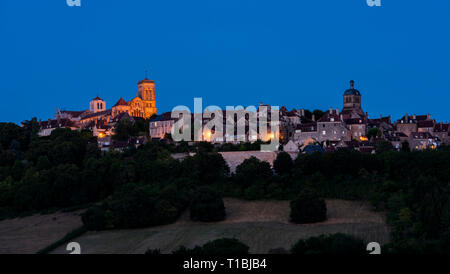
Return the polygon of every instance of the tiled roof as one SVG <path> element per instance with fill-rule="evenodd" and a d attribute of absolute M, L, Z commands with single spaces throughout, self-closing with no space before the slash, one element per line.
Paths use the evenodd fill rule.
<path fill-rule="evenodd" d="M 339 122 L 340 120 L 340 116 L 335 113 L 329 114 L 331 113 L 327 112 L 317 121 L 320 122 Z"/>
<path fill-rule="evenodd" d="M 301 132 L 313 132 L 317 131 L 317 123 L 303 123 L 305 124 L 300 124 L 296 126 L 296 130 L 301 130 Z"/>
<path fill-rule="evenodd" d="M 394 132 L 392 135 L 396 137 L 408 137 L 405 133 L 401 132 Z"/>
<path fill-rule="evenodd" d="M 138 82 L 138 86 L 139 85 L 143 83 L 155 83 L 155 81 L 154 80 L 150 80 L 147 78 L 144 79 Z"/>
<path fill-rule="evenodd" d="M 162 121 L 177 120 L 176 118 L 172 118 L 171 116 L 171 112 L 166 112 L 162 114 L 157 116 L 150 121 L 153 122 Z"/>
<path fill-rule="evenodd" d="M 347 119 L 346 118 L 345 123 L 350 125 L 353 124 L 364 124 L 364 119 L 360 118 L 349 118 L 351 119 Z"/>
<path fill-rule="evenodd" d="M 383 122 L 389 124 L 391 124 L 391 121 L 390 116 L 386 116 L 388 117 L 382 117 L 374 119 L 369 119 L 368 122 L 369 124 L 374 125 L 378 125 L 382 123 Z"/>
<path fill-rule="evenodd" d="M 325 152 L 325 150 L 321 147 L 323 146 L 317 145 L 308 145 L 302 150 L 307 154 L 311 154 L 315 152 Z"/>
<path fill-rule="evenodd" d="M 96 96 L 93 100 L 92 98 L 92 101 L 97 100 L 99 100 L 104 101 L 104 100 L 97 96 L 97 98 Z"/>
<path fill-rule="evenodd" d="M 74 127 L 78 127 L 78 125 L 74 122 L 69 119 L 61 119 L 57 120 L 51 120 L 39 122 L 39 126 L 41 129 L 50 128 L 55 128 Z"/>
<path fill-rule="evenodd" d="M 417 124 L 418 128 L 430 128 L 434 127 L 434 122 L 431 120 L 418 120 L 418 123 Z"/>
<path fill-rule="evenodd" d="M 76 118 L 80 116 L 81 115 L 86 112 L 86 110 L 80 111 L 71 111 L 64 110 L 60 111 L 61 113 L 62 114 L 67 114 L 71 116 L 72 118 Z"/>
<path fill-rule="evenodd" d="M 115 108 L 115 106 L 119 106 L 121 105 L 126 106 L 128 105 L 126 101 L 121 97 L 114 106 Z"/>
<path fill-rule="evenodd" d="M 416 115 L 416 120 L 419 121 L 423 121 L 428 119 L 428 115 Z"/>
<path fill-rule="evenodd" d="M 86 119 L 94 117 L 106 115 L 110 115 L 111 113 L 111 109 L 109 109 L 104 111 L 93 113 L 86 115 L 82 118 L 83 120 Z"/>
<path fill-rule="evenodd" d="M 113 121 L 116 122 L 117 122 L 123 119 L 129 119 L 130 121 L 134 121 L 134 118 L 129 115 L 128 112 L 122 112 L 120 113 L 113 118 Z"/>

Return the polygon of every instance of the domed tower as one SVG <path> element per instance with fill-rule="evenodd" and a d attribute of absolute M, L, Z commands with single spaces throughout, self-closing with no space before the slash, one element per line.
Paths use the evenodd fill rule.
<path fill-rule="evenodd" d="M 157 112 L 155 98 L 155 82 L 154 80 L 150 80 L 146 77 L 145 79 L 138 82 L 138 97 L 143 100 L 143 108 L 144 118 L 149 118 L 154 114 Z"/>
<path fill-rule="evenodd" d="M 106 103 L 104 100 L 97 96 L 97 97 L 91 100 L 90 103 L 90 111 L 93 113 L 101 112 L 106 110 Z"/>
<path fill-rule="evenodd" d="M 345 114 L 349 114 L 353 112 L 356 113 L 360 114 L 364 114 L 361 107 L 361 92 L 354 88 L 354 83 L 355 83 L 352 79 L 350 82 L 350 88 L 345 91 L 343 96 L 343 100 L 344 106 L 342 113 Z"/>

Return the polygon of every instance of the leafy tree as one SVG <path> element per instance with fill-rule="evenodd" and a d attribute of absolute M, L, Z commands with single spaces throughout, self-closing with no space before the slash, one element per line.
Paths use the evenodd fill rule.
<path fill-rule="evenodd" d="M 21 147 L 26 147 L 27 141 L 27 137 L 25 133 L 24 134 L 24 129 L 13 123 L 0 123 L 0 146 L 4 149 L 6 149 L 10 147 L 12 141 L 15 140 L 19 141 L 21 145 Z"/>
<path fill-rule="evenodd" d="M 359 239 L 352 236 L 339 233 L 328 235 L 321 235 L 317 237 L 312 237 L 305 240 L 300 240 L 291 248 L 291 253 L 295 255 L 309 255 L 313 254 L 332 255 L 359 255 L 366 254 L 365 246 L 363 241 Z"/>
<path fill-rule="evenodd" d="M 147 249 L 147 251 L 143 254 L 148 255 L 160 255 L 161 253 L 160 249 Z"/>
<path fill-rule="evenodd" d="M 274 169 L 279 175 L 290 174 L 293 168 L 294 164 L 292 159 L 290 155 L 286 152 L 280 152 L 275 160 L 273 164 Z"/>
<path fill-rule="evenodd" d="M 215 222 L 219 221 L 224 220 L 226 215 L 224 203 L 222 199 L 219 194 L 211 189 L 206 187 L 201 187 L 194 196 L 190 208 L 190 215 L 191 219 L 195 221 L 210 222 Z"/>
<path fill-rule="evenodd" d="M 112 199 L 108 200 L 101 205 L 101 210 L 97 210 L 89 213 L 83 220 L 84 224 L 89 228 L 101 229 L 118 228 L 137 228 L 168 224 L 174 222 L 185 208 L 186 200 L 178 190 L 178 195 L 173 194 L 168 195 L 167 191 L 160 192 L 152 186 L 140 186 L 133 184 L 127 184 L 122 187 L 113 197 Z M 96 220 L 96 215 L 107 214 L 104 221 L 99 217 L 101 219 L 98 223 Z M 100 225 L 107 221 L 108 226 Z"/>
<path fill-rule="evenodd" d="M 136 136 L 136 129 L 131 121 L 127 119 L 121 119 L 116 125 L 114 131 L 113 139 L 119 141 L 128 141 L 130 137 L 135 136 Z"/>
<path fill-rule="evenodd" d="M 183 246 L 181 246 L 176 250 L 172 252 L 172 254 L 181 255 L 192 255 L 223 256 L 231 256 L 247 255 L 249 250 L 248 246 L 236 239 L 232 238 L 221 238 L 207 243 L 202 246 L 197 246 L 193 249 L 189 249 Z"/>
<path fill-rule="evenodd" d="M 97 231 L 102 230 L 109 228 L 113 228 L 113 217 L 110 211 L 109 212 L 105 211 L 102 207 L 96 206 L 94 206 L 90 208 L 82 215 L 82 220 L 86 228 L 86 229 L 91 230 Z"/>
<path fill-rule="evenodd" d="M 237 166 L 235 175 L 235 179 L 238 184 L 242 186 L 247 187 L 256 183 L 259 184 L 263 184 L 269 182 L 273 175 L 273 173 L 269 163 L 261 160 L 253 156 L 244 160 L 241 164 Z"/>
<path fill-rule="evenodd" d="M 214 145 L 212 143 L 204 141 L 202 141 L 197 143 L 197 150 L 200 154 L 201 153 L 213 152 L 214 149 Z"/>
<path fill-rule="evenodd" d="M 405 142 L 404 140 L 401 144 L 401 151 L 404 152 L 408 152 L 412 151 L 410 149 L 409 142 L 405 140 Z"/>
<path fill-rule="evenodd" d="M 183 176 L 194 180 L 198 180 L 202 184 L 213 184 L 219 182 L 223 182 L 227 177 L 229 173 L 229 167 L 224 159 L 221 154 L 217 153 L 198 152 L 197 154 L 192 157 L 189 157 L 183 160 L 182 167 Z"/>
<path fill-rule="evenodd" d="M 313 113 L 309 110 L 305 109 L 304 112 L 304 114 L 306 115 L 302 116 L 311 121 L 312 119 L 312 115 Z"/>
<path fill-rule="evenodd" d="M 323 116 L 325 113 L 326 112 L 317 109 L 315 110 L 314 110 L 312 114 L 313 114 L 316 121 L 323 117 Z"/>
<path fill-rule="evenodd" d="M 373 127 L 375 128 L 372 128 L 368 130 L 368 134 L 367 135 L 368 139 L 380 137 L 382 136 L 382 133 L 380 129 Z"/>
<path fill-rule="evenodd" d="M 150 119 L 137 119 L 133 125 L 133 131 L 136 135 L 143 136 L 149 136 L 149 127 Z"/>
<path fill-rule="evenodd" d="M 203 254 L 210 254 L 218 256 L 228 256 L 232 255 L 236 256 L 248 254 L 249 248 L 248 246 L 236 239 L 232 238 L 223 238 L 219 239 L 206 243 L 203 247 Z"/>
<path fill-rule="evenodd" d="M 19 181 L 22 177 L 24 174 L 26 170 L 26 166 L 21 162 L 23 161 L 16 160 L 12 168 L 11 173 L 12 176 L 15 181 Z"/>
<path fill-rule="evenodd" d="M 29 143 L 38 139 L 39 128 L 39 124 L 36 117 L 34 117 L 30 120 L 28 120 L 21 122 L 23 130 L 24 130 L 25 134 L 27 136 Z"/>
<path fill-rule="evenodd" d="M 37 170 L 44 170 L 52 168 L 50 167 L 52 166 L 50 161 L 46 155 L 43 155 L 39 157 L 36 165 Z"/>
<path fill-rule="evenodd" d="M 326 220 L 327 216 L 327 210 L 325 201 L 319 197 L 317 193 L 313 190 L 309 188 L 304 188 L 300 193 L 295 200 L 291 201 L 290 205 L 291 209 L 290 217 L 292 222 L 302 224 L 307 223 L 311 223 L 320 222 Z"/>
<path fill-rule="evenodd" d="M 388 141 L 381 139 L 380 139 L 375 142 L 375 152 L 378 153 L 383 153 L 388 152 L 393 150 L 393 148 L 392 144 Z"/>

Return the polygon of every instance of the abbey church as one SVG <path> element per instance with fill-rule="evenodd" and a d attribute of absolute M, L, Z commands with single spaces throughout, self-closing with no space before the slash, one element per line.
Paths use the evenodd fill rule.
<path fill-rule="evenodd" d="M 154 115 L 157 115 L 157 111 L 155 97 L 155 81 L 146 78 L 138 82 L 138 87 L 137 96 L 128 102 L 121 97 L 109 110 L 105 100 L 97 96 L 90 101 L 88 110 L 77 111 L 57 110 L 54 120 L 48 120 L 49 133 L 54 127 L 49 123 L 64 123 L 66 127 L 71 127 L 92 130 L 95 136 L 103 136 L 112 135 L 114 126 L 118 121 L 124 118 L 128 118 L 132 121 L 139 119 L 148 119 Z"/>

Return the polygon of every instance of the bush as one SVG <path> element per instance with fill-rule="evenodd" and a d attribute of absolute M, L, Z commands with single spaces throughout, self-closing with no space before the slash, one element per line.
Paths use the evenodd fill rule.
<path fill-rule="evenodd" d="M 290 203 L 291 211 L 290 217 L 292 222 L 301 224 L 308 223 L 320 222 L 326 220 L 326 216 L 327 212 L 326 204 L 324 200 L 320 198 L 314 190 L 308 188 L 301 191 L 297 198 Z"/>
<path fill-rule="evenodd" d="M 224 220 L 226 215 L 224 203 L 222 199 L 218 193 L 209 188 L 204 187 L 199 189 L 195 195 L 191 204 L 190 211 L 190 216 L 192 220 L 197 221 L 210 222 L 214 222 Z"/>
<path fill-rule="evenodd" d="M 352 236 L 339 233 L 329 235 L 321 235 L 317 237 L 312 237 L 305 240 L 300 240 L 291 248 L 291 253 L 297 255 L 317 254 L 338 255 L 350 255 L 367 254 L 365 249 L 365 245 L 363 241 L 359 239 Z"/>
<path fill-rule="evenodd" d="M 169 224 L 175 222 L 187 204 L 184 195 L 180 190 L 176 196 L 171 185 L 161 191 L 157 191 L 150 186 L 137 186 L 133 184 L 127 184 L 111 199 L 104 203 L 99 207 L 93 207 L 86 212 L 82 219 L 86 227 L 90 230 L 97 230 L 115 228 L 138 228 Z"/>
<path fill-rule="evenodd" d="M 160 249 L 149 249 L 143 254 L 148 255 L 160 255 L 161 253 Z"/>
<path fill-rule="evenodd" d="M 220 182 L 224 182 L 227 178 L 229 174 L 229 167 L 224 159 L 221 154 L 215 152 L 209 153 L 201 151 L 194 156 L 185 158 L 182 163 L 182 176 L 194 180 L 199 181 L 200 184 L 205 185 L 209 185 Z"/>
<path fill-rule="evenodd" d="M 258 184 L 260 185 L 268 182 L 272 179 L 273 173 L 271 167 L 269 163 L 261 160 L 253 156 L 244 160 L 241 164 L 237 166 L 236 170 L 235 179 L 238 184 L 244 187 L 250 186 L 254 184 Z"/>
<path fill-rule="evenodd" d="M 197 245 L 194 249 L 189 249 L 183 246 L 181 246 L 176 250 L 172 252 L 172 254 L 181 255 L 192 255 L 225 256 L 229 256 L 234 255 L 232 256 L 244 255 L 248 254 L 249 248 L 248 246 L 236 239 L 232 238 L 221 238 L 207 243 L 201 247 Z"/>
<path fill-rule="evenodd" d="M 90 208 L 82 215 L 82 220 L 87 230 L 95 230 L 93 231 L 103 230 L 107 228 L 111 228 L 112 226 L 112 222 L 111 218 L 108 218 L 108 215 L 106 211 L 102 208 L 98 206 L 94 206 Z"/>

